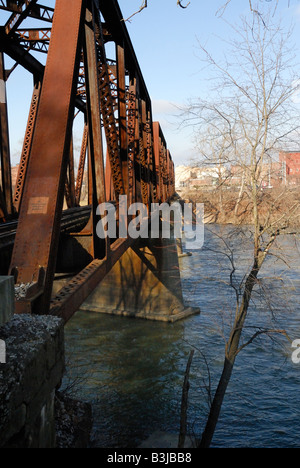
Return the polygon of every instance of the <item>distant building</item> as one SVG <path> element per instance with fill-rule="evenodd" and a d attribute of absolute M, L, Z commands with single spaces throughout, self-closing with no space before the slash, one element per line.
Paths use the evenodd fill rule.
<path fill-rule="evenodd" d="M 260 184 L 262 188 L 271 188 L 276 187 L 282 184 L 283 180 L 282 168 L 282 164 L 279 162 L 270 162 L 272 163 L 262 165 L 260 177 Z"/>
<path fill-rule="evenodd" d="M 18 164 L 15 166 L 11 167 L 11 171 L 12 185 L 12 191 L 14 192 L 18 176 L 19 170 L 19 164 Z M 0 180 L 1 178 L 1 167 L 0 169 Z"/>
<path fill-rule="evenodd" d="M 224 180 L 228 177 L 228 170 L 223 166 L 206 166 L 202 167 L 184 166 L 178 166 L 175 170 L 176 190 L 187 188 L 193 189 L 199 187 L 209 187 L 213 186 L 217 184 L 220 178 Z"/>
<path fill-rule="evenodd" d="M 250 185 L 251 171 L 250 166 L 244 165 L 232 165 L 229 170 L 224 166 L 204 166 L 200 167 L 186 166 L 178 166 L 175 171 L 176 175 L 176 189 L 180 191 L 186 188 L 191 190 L 199 188 L 212 188 L 221 182 L 223 187 L 232 187 L 239 188 L 243 185 Z M 279 162 L 271 161 L 259 166 L 260 173 L 255 175 L 258 177 L 257 185 L 262 189 L 275 188 L 281 185 L 286 185 L 292 187 L 300 184 L 300 152 L 290 152 L 282 151 L 279 155 Z"/>
<path fill-rule="evenodd" d="M 240 165 L 235 165 L 230 167 L 230 184 L 234 186 L 241 186 L 243 182 L 243 179 L 245 179 L 245 168 L 244 168 Z"/>
<path fill-rule="evenodd" d="M 175 169 L 175 187 L 178 191 L 179 190 L 183 188 L 188 187 L 188 182 L 190 179 L 192 175 L 192 168 L 188 166 L 180 165 L 182 166 L 177 166 Z"/>
<path fill-rule="evenodd" d="M 281 164 L 282 171 L 283 181 L 286 185 L 300 185 L 300 152 L 289 152 L 283 151 L 279 153 L 279 160 Z"/>
<path fill-rule="evenodd" d="M 282 171 L 282 164 L 279 162 L 271 162 L 267 164 L 263 164 L 260 168 L 260 172 L 258 180 L 258 185 L 262 188 L 272 188 L 282 184 L 282 178 L 283 180 Z M 244 183 L 245 184 L 249 183 L 250 177 L 250 167 L 237 165 L 235 166 L 231 166 L 230 174 L 231 172 L 230 183 L 233 186 L 240 186 Z"/>
<path fill-rule="evenodd" d="M 12 182 L 13 192 L 15 189 L 15 188 L 18 176 L 19 170 L 19 164 L 17 164 L 17 165 L 11 168 Z"/>

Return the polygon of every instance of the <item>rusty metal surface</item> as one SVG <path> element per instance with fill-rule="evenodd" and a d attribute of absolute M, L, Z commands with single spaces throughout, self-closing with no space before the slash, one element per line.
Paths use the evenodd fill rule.
<path fill-rule="evenodd" d="M 51 294 L 52 284 L 55 265 L 53 265 L 57 250 L 59 226 L 62 210 L 65 175 L 69 155 L 71 136 L 71 124 L 73 120 L 75 95 L 74 84 L 74 75 L 78 72 L 79 60 L 81 28 L 83 16 L 83 5 L 82 0 L 72 0 L 72 4 L 67 0 L 57 0 L 53 24 L 52 38 L 49 50 L 35 128 L 20 212 L 18 229 L 12 258 L 10 272 L 17 272 L 17 283 L 28 283 L 38 281 L 41 268 L 46 271 L 45 281 L 42 293 L 46 302 Z"/>
<path fill-rule="evenodd" d="M 25 135 L 21 157 L 20 161 L 17 181 L 15 190 L 14 199 L 14 205 L 17 212 L 19 211 L 21 201 L 22 197 L 24 184 L 26 175 L 31 147 L 33 134 L 38 106 L 39 99 L 41 87 L 41 82 L 39 81 L 34 88 L 30 109 L 28 121 Z"/>
<path fill-rule="evenodd" d="M 34 86 L 14 197 L 11 182 L 7 107 L 0 104 L 2 128 L 1 141 L 0 223 L 6 222 L 9 216 L 19 216 L 17 233 L 10 236 L 11 242 L 16 235 L 9 272 L 15 275 L 16 283 L 30 284 L 28 295 L 17 303 L 17 312 L 55 313 L 68 320 L 99 281 L 132 243 L 132 239 L 99 241 L 96 235 L 96 226 L 99 219 L 96 215 L 96 207 L 100 202 L 113 201 L 118 208 L 118 195 L 127 194 L 129 204 L 141 201 L 146 204 L 168 201 L 175 191 L 174 164 L 159 123 L 153 122 L 151 100 L 121 12 L 117 0 L 56 0 L 55 10 L 39 0 L 0 0 L 0 9 L 11 14 L 0 29 L 1 52 L 15 62 L 9 71 L 2 67 L 2 81 L 6 82 L 17 66 L 21 66 L 33 75 Z M 61 220 L 64 200 L 76 219 L 76 208 L 83 204 L 92 205 L 89 220 L 85 226 L 68 233 L 65 240 L 83 249 L 92 260 L 61 292 L 50 304 L 53 281 L 56 270 L 59 237 L 62 226 Z M 82 114 L 83 123 L 77 168 L 75 162 L 75 117 Z M 89 194 L 83 202 L 82 195 L 84 184 Z M 29 29 L 24 22 L 27 18 L 31 21 Z M 47 56 L 46 67 L 42 57 Z"/>
<path fill-rule="evenodd" d="M 2 192 L 5 204 L 5 210 L 8 216 L 13 214 L 12 187 L 11 167 L 10 154 L 9 129 L 8 118 L 6 83 L 6 77 L 4 59 L 4 55 L 2 51 L 0 51 L 0 144 L 1 160 Z"/>

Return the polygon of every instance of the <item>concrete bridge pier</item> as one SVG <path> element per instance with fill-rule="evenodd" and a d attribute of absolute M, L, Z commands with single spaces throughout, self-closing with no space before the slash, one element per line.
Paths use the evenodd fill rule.
<path fill-rule="evenodd" d="M 81 310 L 167 322 L 174 322 L 200 312 L 198 308 L 185 307 L 183 298 L 176 240 L 164 239 L 155 239 L 139 240 L 134 246 L 126 251 L 121 258 L 82 305 Z"/>

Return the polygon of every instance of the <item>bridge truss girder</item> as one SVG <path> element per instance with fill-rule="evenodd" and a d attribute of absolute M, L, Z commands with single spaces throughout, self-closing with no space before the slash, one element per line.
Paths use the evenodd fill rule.
<path fill-rule="evenodd" d="M 1 167 L 0 202 L 0 217 L 4 223 L 9 218 L 18 217 L 18 226 L 9 273 L 14 275 L 17 285 L 27 285 L 27 293 L 17 301 L 17 312 L 54 313 L 69 318 L 94 288 L 96 283 L 114 264 L 131 244 L 131 239 L 99 239 L 96 234 L 97 217 L 96 210 L 99 203 L 110 201 L 118 205 L 119 195 L 127 195 L 129 203 L 141 202 L 150 207 L 151 202 L 166 202 L 174 193 L 174 165 L 160 126 L 152 121 L 151 101 L 122 15 L 116 0 L 56 0 L 55 9 L 43 5 L 37 0 L 10 1 L 0 0 L 0 9 L 8 11 L 12 14 L 0 30 L 0 59 L 7 55 L 16 62 L 9 71 L 0 66 Z M 86 167 L 88 174 L 88 203 L 91 207 L 90 219 L 84 229 L 73 233 L 77 243 L 83 239 L 91 261 L 56 297 L 52 296 L 53 282 L 57 267 L 62 213 L 64 204 L 73 209 L 80 206 L 82 187 Z M 6 82 L 17 66 L 22 66 L 33 75 L 33 92 L 15 192 L 12 193 L 7 110 L 5 95 Z M 73 130 L 74 121 L 78 113 L 83 114 L 84 126 L 77 176 L 74 165 Z M 28 19 L 39 20 L 38 28 L 26 28 L 24 21 Z M 108 42 L 115 51 L 113 60 L 107 57 Z M 38 53 L 47 54 L 46 66 L 37 57 Z M 42 20 L 47 26 L 39 27 Z"/>

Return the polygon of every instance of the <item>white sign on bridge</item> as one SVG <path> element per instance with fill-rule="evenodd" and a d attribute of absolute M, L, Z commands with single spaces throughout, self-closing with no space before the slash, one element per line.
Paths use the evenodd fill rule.
<path fill-rule="evenodd" d="M 6 345 L 4 341 L 2 340 L 0 340 L 0 364 L 6 364 Z"/>

